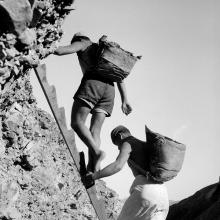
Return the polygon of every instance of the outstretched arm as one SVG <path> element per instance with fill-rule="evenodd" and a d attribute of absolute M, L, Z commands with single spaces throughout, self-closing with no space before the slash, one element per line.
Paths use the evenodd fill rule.
<path fill-rule="evenodd" d="M 117 83 L 117 84 L 119 92 L 121 97 L 122 105 L 121 107 L 124 114 L 128 115 L 130 112 L 131 114 L 132 108 L 128 102 L 126 89 L 124 81 L 120 82 Z"/>
<path fill-rule="evenodd" d="M 94 180 L 99 179 L 101 178 L 110 176 L 118 172 L 122 169 L 124 165 L 127 161 L 130 155 L 131 149 L 131 147 L 129 143 L 125 142 L 122 146 L 119 154 L 116 160 L 112 163 L 107 166 L 101 170 L 93 174 L 93 178 Z"/>
<path fill-rule="evenodd" d="M 85 50 L 89 45 L 89 42 L 87 42 L 77 41 L 69 45 L 65 46 L 59 46 L 54 52 L 54 54 L 60 56 L 74 53 Z"/>

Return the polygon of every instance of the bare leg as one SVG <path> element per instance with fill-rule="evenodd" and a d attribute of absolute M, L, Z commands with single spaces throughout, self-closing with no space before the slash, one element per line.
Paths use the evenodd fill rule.
<path fill-rule="evenodd" d="M 101 153 L 97 156 L 93 154 L 92 153 L 89 149 L 88 151 L 88 160 L 87 171 L 90 172 L 96 172 L 100 170 L 101 168 L 100 169 L 101 162 L 105 157 L 105 152 L 101 150 L 100 151 Z"/>
<path fill-rule="evenodd" d="M 90 130 L 94 140 L 95 140 L 97 146 L 100 148 L 101 141 L 100 136 L 102 126 L 104 122 L 105 118 L 106 117 L 104 113 L 100 112 L 94 112 L 92 116 L 90 126 Z M 100 164 L 101 160 L 103 160 L 105 155 L 103 151 L 102 150 L 102 154 L 98 157 L 94 158 L 92 158 L 92 154 L 89 149 L 89 151 L 88 156 L 89 154 L 89 159 L 87 168 L 90 172 L 90 170 L 96 170 L 94 171 L 100 170 Z"/>
<path fill-rule="evenodd" d="M 99 147 L 93 137 L 90 130 L 85 126 L 85 122 L 87 118 L 87 117 L 91 110 L 89 106 L 85 103 L 78 100 L 75 100 L 73 104 L 71 118 L 71 126 L 80 138 L 85 144 L 92 153 L 95 159 L 97 160 L 97 158 L 101 158 L 103 153 L 104 152 L 100 151 Z"/>

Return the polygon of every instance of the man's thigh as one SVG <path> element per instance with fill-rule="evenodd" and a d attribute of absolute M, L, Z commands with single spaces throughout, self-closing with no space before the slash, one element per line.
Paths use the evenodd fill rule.
<path fill-rule="evenodd" d="M 91 110 L 91 108 L 88 104 L 83 101 L 79 99 L 75 99 L 72 107 L 71 118 L 71 124 L 76 123 L 80 121 L 84 123 L 85 123 L 87 117 Z"/>

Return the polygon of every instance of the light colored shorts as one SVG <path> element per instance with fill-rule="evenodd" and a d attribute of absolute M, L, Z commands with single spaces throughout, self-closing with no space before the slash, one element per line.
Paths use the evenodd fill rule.
<path fill-rule="evenodd" d="M 78 98 L 88 104 L 92 110 L 92 113 L 96 113 L 94 112 L 99 113 L 104 113 L 107 117 L 109 115 L 108 112 L 103 109 L 96 107 L 95 106 L 93 103 L 83 98 Z"/>
<path fill-rule="evenodd" d="M 149 181 L 148 178 L 141 175 L 137 175 L 130 189 L 130 195 L 126 201 L 117 220 L 165 220 L 168 213 L 169 207 L 169 202 L 168 197 L 167 190 L 164 184 L 156 184 Z"/>

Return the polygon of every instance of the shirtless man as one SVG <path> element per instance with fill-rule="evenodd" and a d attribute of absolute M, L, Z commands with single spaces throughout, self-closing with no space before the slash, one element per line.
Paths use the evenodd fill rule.
<path fill-rule="evenodd" d="M 126 162 L 128 162 L 128 164 L 131 169 L 135 179 L 130 189 L 130 195 L 126 201 L 118 218 L 118 220 L 165 220 L 168 213 L 169 205 L 168 196 L 166 188 L 164 184 L 158 183 L 151 179 L 150 175 L 146 176 L 143 171 L 134 166 L 136 164 L 145 170 L 147 169 L 147 160 L 148 152 L 147 148 L 146 143 L 132 136 L 130 132 L 126 127 L 122 126 L 117 126 L 111 133 L 112 142 L 117 145 L 119 150 L 119 154 L 116 160 L 101 170 L 92 174 L 92 179 L 95 180 L 105 177 L 110 176 L 118 172 L 122 169 Z"/>
<path fill-rule="evenodd" d="M 98 171 L 100 168 L 100 163 L 104 156 L 104 152 L 100 148 L 101 141 L 100 138 L 100 134 L 102 126 L 106 117 L 110 117 L 113 109 L 115 93 L 114 82 L 105 79 L 98 75 L 96 70 L 97 56 L 98 44 L 93 42 L 85 35 L 81 33 L 76 33 L 73 37 L 70 45 L 64 46 L 59 46 L 54 52 L 55 55 L 64 55 L 76 53 L 83 73 L 83 77 L 80 85 L 74 96 L 74 100 L 71 117 L 71 126 L 80 138 L 89 149 L 89 158 L 87 167 L 88 171 Z M 117 83 L 122 102 L 122 106 L 121 107 L 124 114 L 128 115 L 133 110 L 128 102 L 124 81 L 122 81 Z M 85 124 L 89 112 L 92 116 L 89 129 Z"/>

